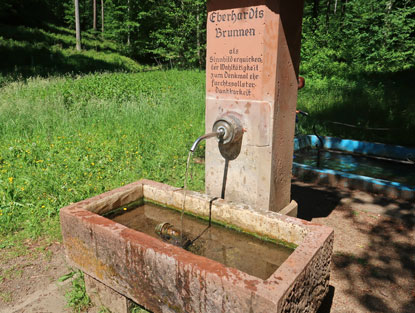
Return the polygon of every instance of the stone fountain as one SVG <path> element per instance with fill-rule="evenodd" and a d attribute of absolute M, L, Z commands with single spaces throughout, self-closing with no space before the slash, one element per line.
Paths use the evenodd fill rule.
<path fill-rule="evenodd" d="M 292 158 L 303 1 L 211 0 L 208 4 L 207 35 L 208 40 L 206 78 L 206 132 L 219 140 L 208 140 L 206 146 L 206 194 L 191 192 L 147 180 L 142 180 L 68 206 L 60 210 L 62 231 L 66 254 L 70 263 L 84 272 L 88 292 L 93 299 L 114 312 L 130 312 L 129 303 L 135 302 L 153 312 L 316 312 L 328 290 L 333 237 L 332 229 L 295 218 L 297 205 L 290 197 Z M 263 269 L 249 273 L 243 268 L 237 268 L 229 263 L 192 252 L 131 227 L 130 223 L 146 224 L 156 220 L 158 215 L 170 216 L 174 210 L 183 210 L 187 215 L 209 220 L 209 224 L 222 225 L 249 236 L 264 239 L 273 246 L 288 245 L 293 251 L 277 264 L 266 255 Z M 134 205 L 139 206 L 147 202 L 155 203 L 169 211 L 165 214 L 149 208 L 135 219 L 127 216 L 125 224 L 112 217 Z M 239 259 L 236 253 L 223 250 L 225 259 Z M 266 251 L 257 242 L 250 244 L 254 251 Z M 192 148 L 196 148 L 199 139 Z"/>

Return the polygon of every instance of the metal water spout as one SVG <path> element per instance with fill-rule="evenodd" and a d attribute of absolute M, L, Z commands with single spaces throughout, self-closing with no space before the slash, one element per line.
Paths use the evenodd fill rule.
<path fill-rule="evenodd" d="M 163 223 L 158 225 L 155 230 L 158 235 L 164 240 L 170 240 L 174 244 L 178 245 L 186 249 L 205 233 L 206 230 L 210 228 L 211 224 L 211 209 L 213 201 L 220 199 L 217 197 L 212 198 L 210 202 L 209 215 L 209 226 L 193 240 L 189 240 L 183 236 L 183 232 L 184 228 L 183 223 L 183 217 L 185 210 L 185 205 L 187 188 L 186 185 L 191 157 L 201 142 L 210 138 L 216 137 L 218 141 L 218 147 L 222 156 L 225 160 L 225 164 L 223 176 L 221 198 L 224 199 L 225 195 L 227 176 L 229 161 L 234 160 L 239 154 L 241 149 L 243 133 L 245 131 L 239 118 L 239 117 L 232 113 L 228 113 L 217 118 L 213 126 L 212 132 L 203 135 L 197 138 L 191 146 L 187 160 L 184 184 L 184 194 L 180 222 L 180 231 L 176 229 L 169 223 Z"/>
<path fill-rule="evenodd" d="M 242 124 L 240 120 L 236 115 L 231 113 L 227 113 L 216 120 L 213 126 L 212 132 L 203 135 L 196 139 L 189 151 L 193 153 L 202 140 L 205 140 L 210 138 L 217 137 L 219 144 L 219 148 L 222 155 L 225 159 L 233 160 L 239 155 L 242 138 L 244 130 Z M 235 149 L 235 144 L 238 148 L 240 149 Z"/>
<path fill-rule="evenodd" d="M 196 140 L 192 145 L 189 151 L 193 153 L 202 140 L 205 140 L 213 137 L 217 137 L 220 141 L 221 139 L 225 135 L 225 131 L 221 129 L 218 130 L 210 133 L 208 133 L 203 135 L 196 139 Z"/>

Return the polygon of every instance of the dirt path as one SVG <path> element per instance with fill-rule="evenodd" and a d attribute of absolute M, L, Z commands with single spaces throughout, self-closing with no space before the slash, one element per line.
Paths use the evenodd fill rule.
<path fill-rule="evenodd" d="M 392 201 L 362 192 L 342 190 L 294 182 L 291 197 L 299 203 L 299 217 L 332 227 L 335 231 L 335 238 L 330 287 L 330 293 L 318 313 L 345 313 L 372 312 L 415 313 L 415 205 L 406 202 Z M 70 286 L 69 281 L 58 283 L 58 278 L 70 271 L 65 261 L 62 245 L 55 243 L 45 247 L 41 244 L 35 245 L 28 244 L 26 254 L 15 257 L 16 250 L 2 251 L 0 257 L 0 313 L 41 312 L 69 312 L 64 295 Z M 88 312 L 97 312 L 98 308 L 91 308 Z"/>
<path fill-rule="evenodd" d="M 28 244 L 23 250 L 19 249 L 3 250 L 0 257 L 0 313 L 6 313 L 37 312 L 42 313 L 71 312 L 66 306 L 66 300 L 64 295 L 70 285 L 70 280 L 59 284 L 58 280 L 61 276 L 71 271 L 66 264 L 61 244 L 57 243 L 46 245 L 44 243 Z"/>
<path fill-rule="evenodd" d="M 294 182 L 292 196 L 299 204 L 299 217 L 332 227 L 335 232 L 334 253 L 332 263 L 330 295 L 319 312 L 339 312 L 380 312 L 415 313 L 415 204 L 406 202 L 393 201 L 363 192 L 342 190 Z"/>

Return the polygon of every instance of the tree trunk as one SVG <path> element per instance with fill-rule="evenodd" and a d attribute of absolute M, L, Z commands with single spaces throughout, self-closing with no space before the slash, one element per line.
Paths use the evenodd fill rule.
<path fill-rule="evenodd" d="M 93 30 L 96 31 L 97 29 L 97 13 L 96 15 L 97 11 L 96 0 L 93 0 Z"/>
<path fill-rule="evenodd" d="M 346 8 L 348 1 L 349 0 L 342 0 L 341 5 L 342 10 L 341 14 L 342 12 L 342 17 L 344 16 L 346 12 Z"/>
<path fill-rule="evenodd" d="M 327 4 L 326 19 L 326 28 L 328 29 L 330 17 L 331 4 L 331 0 L 327 0 Z"/>
<path fill-rule="evenodd" d="M 338 0 L 335 0 L 334 10 L 334 14 L 336 14 L 337 8 Z"/>
<path fill-rule="evenodd" d="M 393 4 L 393 0 L 389 0 L 391 1 L 388 1 L 387 6 L 387 12 L 389 15 L 391 11 L 394 3 Z"/>
<path fill-rule="evenodd" d="M 104 0 L 101 0 L 101 29 L 103 35 L 104 33 Z"/>
<path fill-rule="evenodd" d="M 127 27 L 127 46 L 130 46 L 131 42 L 130 44 L 130 31 L 131 33 L 130 24 L 131 19 L 130 14 L 130 0 L 127 0 L 127 24 L 128 22 Z"/>
<path fill-rule="evenodd" d="M 313 9 L 313 19 L 317 19 L 319 11 L 319 4 L 320 0 L 314 0 Z"/>
<path fill-rule="evenodd" d="M 81 38 L 80 23 L 79 6 L 79 2 L 78 0 L 74 0 L 75 6 L 75 17 L 76 35 L 76 49 L 77 51 L 81 51 Z"/>
<path fill-rule="evenodd" d="M 199 7 L 199 3 L 196 3 L 196 24 L 197 22 L 196 29 L 196 35 L 197 47 L 197 51 L 199 66 L 199 70 L 201 70 L 202 66 L 201 52 L 200 35 L 200 18 Z"/>

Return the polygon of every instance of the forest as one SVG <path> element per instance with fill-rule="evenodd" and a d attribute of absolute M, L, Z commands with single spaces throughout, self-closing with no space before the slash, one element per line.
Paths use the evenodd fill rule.
<path fill-rule="evenodd" d="M 357 71 L 382 72 L 395 72 L 412 68 L 415 63 L 415 2 L 410 0 L 305 0 L 303 33 L 302 72 L 309 74 L 330 75 L 335 72 L 351 73 Z M 79 6 L 81 31 L 108 39 L 117 43 L 117 50 L 124 55 L 142 62 L 167 64 L 172 67 L 200 68 L 204 67 L 206 4 L 206 0 L 158 0 L 79 0 Z M 43 27 L 49 23 L 75 29 L 74 0 L 5 0 L 0 3 L 0 22 L 6 24 Z"/>

